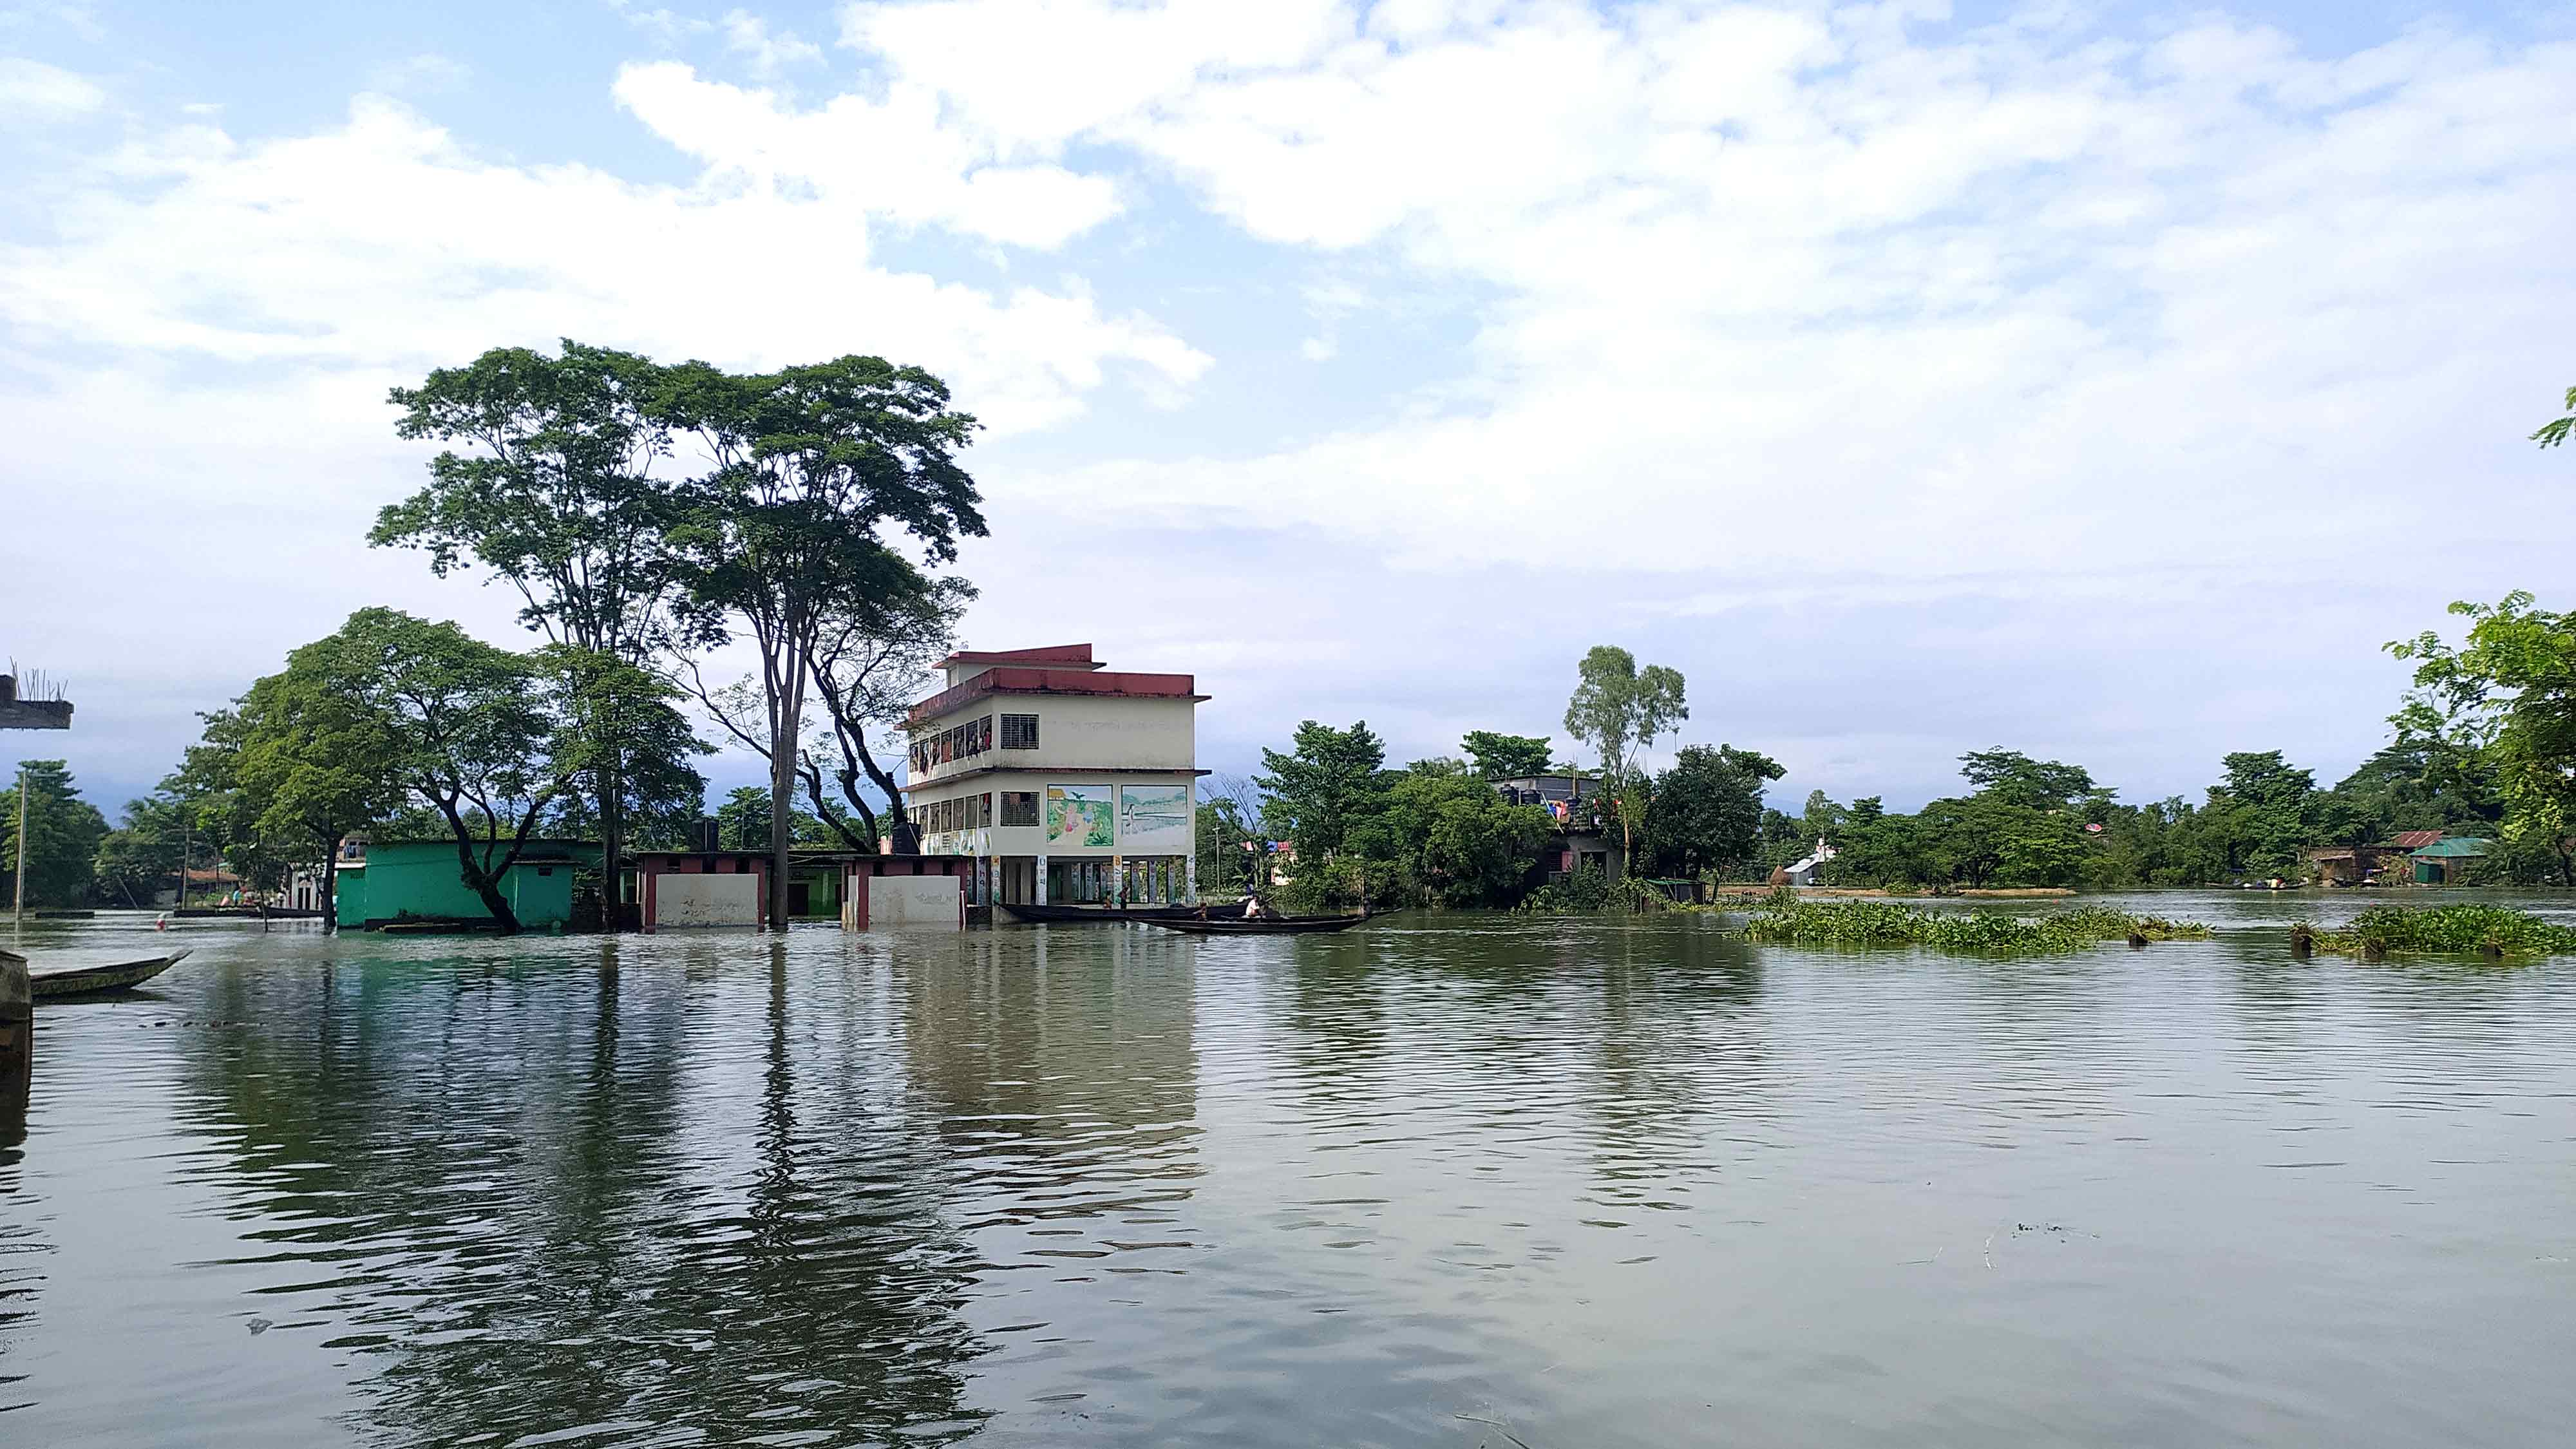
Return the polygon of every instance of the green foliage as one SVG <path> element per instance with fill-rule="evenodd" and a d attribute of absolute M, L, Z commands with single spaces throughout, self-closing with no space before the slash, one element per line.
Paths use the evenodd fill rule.
<path fill-rule="evenodd" d="M 698 361 L 662 370 L 654 408 L 657 419 L 692 437 L 716 466 L 682 488 L 683 522 L 669 534 L 687 593 L 680 613 L 688 638 L 700 645 L 740 637 L 756 655 L 773 797 L 772 846 L 783 853 L 792 838 L 791 808 L 804 739 L 806 698 L 834 634 L 853 620 L 894 619 L 934 587 L 887 539 L 907 536 L 931 565 L 954 562 L 959 538 L 986 534 L 976 484 L 956 459 L 979 425 L 971 415 L 951 409 L 948 387 L 931 373 L 872 357 L 846 356 L 830 362 L 754 375 L 734 375 Z M 787 895 L 771 894 L 771 926 L 786 928 Z"/>
<path fill-rule="evenodd" d="M 2504 808 L 2502 833 L 2509 842 L 2545 841 L 2566 868 L 2566 842 L 2576 818 L 2576 616 L 2535 609 L 2532 595 L 2516 591 L 2494 605 L 2454 603 L 2450 612 L 2473 621 L 2464 645 L 2454 648 L 2432 631 L 2387 646 L 2395 657 L 2415 661 L 2414 694 L 2400 716 L 2474 750 L 2490 770 Z"/>
<path fill-rule="evenodd" d="M 770 791 L 760 786 L 740 786 L 731 791 L 712 813 L 716 821 L 719 847 L 734 850 L 761 850 L 769 848 L 772 813 Z M 800 810 L 792 813 L 793 839 L 797 845 L 820 849 L 836 848 L 840 843 L 829 826 L 819 818 Z"/>
<path fill-rule="evenodd" d="M 353 720 L 350 729 L 382 741 L 381 761 L 391 785 L 438 816 L 457 845 L 461 881 L 481 897 L 501 931 L 515 932 L 518 919 L 497 885 L 543 820 L 573 789 L 581 762 L 578 753 L 562 750 L 568 733 L 563 682 L 535 659 L 482 643 L 451 623 L 432 623 L 393 609 L 371 608 L 354 612 L 340 631 L 290 654 L 287 676 L 303 679 Z"/>
<path fill-rule="evenodd" d="M 2454 904 L 2425 907 L 2377 906 L 2362 911 L 2343 930 L 2329 931 L 2304 923 L 2293 930 L 2309 939 L 2317 950 L 2349 955 L 2421 954 L 2511 956 L 2576 954 L 2576 928 L 2553 924 L 2532 913 L 2476 904 Z"/>
<path fill-rule="evenodd" d="M 24 761 L 20 774 L 9 778 L 7 790 L 0 790 L 0 890 L 14 891 L 20 852 L 24 846 L 26 898 L 28 905 L 66 906 L 80 903 L 90 898 L 100 846 L 110 832 L 103 814 L 81 798 L 64 760 Z M 25 841 L 18 837 L 22 779 L 27 813 Z"/>
<path fill-rule="evenodd" d="M 2576 429 L 2576 386 L 2567 390 L 2564 402 L 2564 415 L 2544 423 L 2530 438 L 2543 448 L 2564 445 L 2572 429 Z"/>
<path fill-rule="evenodd" d="M 1466 732 L 1461 745 L 1480 775 L 1487 780 L 1532 777 L 1550 773 L 1550 740 L 1546 737 L 1528 737 L 1480 730 Z"/>
<path fill-rule="evenodd" d="M 1624 852 L 1632 858 L 1637 854 L 1637 837 L 1650 812 L 1650 785 L 1638 765 L 1641 753 L 1688 718 L 1683 675 L 1660 664 L 1639 669 L 1631 653 L 1615 646 L 1594 646 L 1578 664 L 1578 685 L 1571 697 L 1562 723 L 1572 737 L 1592 747 L 1600 763 L 1604 785 L 1621 828 Z"/>
<path fill-rule="evenodd" d="M 1307 720 L 1298 725 L 1289 754 L 1263 749 L 1266 774 L 1255 779 L 1266 795 L 1265 824 L 1275 837 L 1294 842 L 1301 876 L 1350 846 L 1353 834 L 1382 811 L 1389 782 L 1383 779 L 1384 747 L 1363 720 L 1344 730 Z"/>
<path fill-rule="evenodd" d="M 1658 869 L 1695 875 L 1705 871 L 1734 872 L 1754 861 L 1760 853 L 1764 787 L 1785 775 L 1785 767 L 1762 753 L 1723 744 L 1717 747 L 1685 746 L 1677 754 L 1674 765 L 1656 778 L 1651 795 L 1647 833 Z"/>
<path fill-rule="evenodd" d="M 1997 748 L 1961 755 L 1962 775 L 1978 788 L 1977 792 L 1998 803 L 2032 811 L 2059 810 L 2095 789 L 2088 771 L 2056 761 L 2036 761 L 2021 752 Z"/>
<path fill-rule="evenodd" d="M 1847 946 L 1921 945 L 1948 951 L 1988 953 L 2057 953 L 2081 949 L 2103 941 L 2141 937 L 2149 940 L 2200 939 L 2212 934 L 2207 925 L 2125 914 L 2101 908 L 2071 910 L 2030 918 L 1999 912 L 1925 912 L 1894 903 L 1862 901 L 1807 901 L 1784 889 L 1767 898 L 1752 914 L 1743 931 L 1750 940 L 1784 944 Z"/>
<path fill-rule="evenodd" d="M 1561 880 L 1548 883 L 1531 892 L 1518 908 L 1530 913 L 1557 914 L 1601 911 L 1611 902 L 1611 886 L 1602 871 L 1587 864 L 1570 873 Z"/>
<path fill-rule="evenodd" d="M 1398 777 L 1386 794 L 1383 808 L 1357 835 L 1363 855 L 1394 864 L 1398 892 L 1432 904 L 1459 908 L 1507 904 L 1515 897 L 1534 860 L 1538 846 L 1554 829 L 1546 813 L 1537 807 L 1511 805 L 1481 776 L 1419 767 Z"/>
<path fill-rule="evenodd" d="M 1293 877 L 1266 893 L 1267 904 L 1287 915 L 1309 915 L 1346 913 L 1387 898 L 1393 887 L 1391 866 L 1347 856 L 1310 862 L 1301 858 Z"/>
<path fill-rule="evenodd" d="M 139 908 L 149 905 L 164 882 L 174 879 L 179 866 L 183 837 L 181 817 L 185 807 L 167 792 L 127 802 L 121 823 L 103 838 L 96 853 L 94 891 L 101 903 Z"/>

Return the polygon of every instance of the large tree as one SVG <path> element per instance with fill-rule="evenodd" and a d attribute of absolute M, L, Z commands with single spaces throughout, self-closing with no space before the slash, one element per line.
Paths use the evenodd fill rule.
<path fill-rule="evenodd" d="M 392 812 L 404 797 L 398 769 L 402 740 L 382 709 L 341 689 L 328 653 L 296 651 L 284 671 L 258 679 L 230 710 L 204 715 L 206 730 L 173 782 L 189 801 L 198 827 L 218 840 L 237 869 L 291 859 L 317 863 L 323 873 L 322 907 L 325 931 L 336 929 L 337 862 L 343 840 Z"/>
<path fill-rule="evenodd" d="M 974 481 L 956 459 L 978 425 L 970 415 L 951 409 L 947 386 L 925 370 L 852 355 L 827 363 L 744 377 L 694 362 L 670 370 L 658 405 L 661 418 L 694 436 L 714 467 L 690 487 L 688 522 L 675 537 L 687 554 L 690 618 L 700 642 L 744 636 L 755 652 L 771 774 L 773 869 L 785 880 L 808 697 L 832 628 L 912 589 L 921 572 L 883 540 L 888 532 L 909 536 L 931 565 L 954 562 L 958 538 L 986 533 Z M 785 929 L 788 900 L 783 890 L 771 895 L 771 925 Z"/>
<path fill-rule="evenodd" d="M 1427 903 L 1460 908 L 1511 904 L 1531 870 L 1539 846 L 1553 830 L 1548 814 L 1534 805 L 1509 805 L 1485 778 L 1443 760 L 1416 764 L 1396 778 L 1386 792 L 1381 812 L 1363 832 L 1374 855 L 1393 861 L 1400 882 Z"/>
<path fill-rule="evenodd" d="M 1298 725 L 1289 753 L 1263 749 L 1266 773 L 1254 781 L 1266 795 L 1264 822 L 1273 835 L 1294 842 L 1300 870 L 1332 858 L 1350 844 L 1353 834 L 1382 810 L 1386 791 L 1383 743 L 1362 720 L 1342 730 L 1310 720 Z"/>
<path fill-rule="evenodd" d="M 817 635 L 811 679 L 821 714 L 810 721 L 793 770 L 805 789 L 807 807 L 846 847 L 868 853 L 918 854 L 918 835 L 902 804 L 901 790 L 870 738 L 871 730 L 896 731 L 933 676 L 934 665 L 955 647 L 959 621 L 976 590 L 960 578 L 932 579 L 916 572 L 910 581 L 896 581 L 887 598 L 853 601 Z M 770 753 L 768 697 L 757 673 L 720 689 L 709 687 L 693 662 L 690 669 L 696 695 L 722 728 L 764 760 Z"/>
<path fill-rule="evenodd" d="M 2387 646 L 2396 657 L 2417 663 L 2411 707 L 2420 724 L 2440 723 L 2452 739 L 2472 741 L 2488 764 L 2504 806 L 2503 833 L 2508 842 L 2523 849 L 2545 849 L 2557 855 L 2563 880 L 2576 885 L 2576 862 L 2570 862 L 2565 844 L 2576 821 L 2576 615 L 2539 610 L 2531 593 L 2516 591 L 2495 604 L 2453 603 L 2449 611 L 2472 622 L 2464 643 L 2454 647 L 2433 631 Z"/>
<path fill-rule="evenodd" d="M 1650 792 L 1641 776 L 1640 757 L 1656 740 L 1688 718 L 1683 675 L 1667 666 L 1653 665 L 1640 669 L 1627 649 L 1606 645 L 1590 648 L 1578 666 L 1578 686 L 1570 698 L 1563 723 L 1570 735 L 1594 749 L 1621 823 L 1624 853 L 1633 849 L 1637 828 L 1643 824 Z"/>
<path fill-rule="evenodd" d="M 567 728 L 562 685 L 533 659 L 474 639 L 452 623 L 435 623 L 389 608 L 369 608 L 354 613 L 339 632 L 293 652 L 287 674 L 305 674 L 339 706 L 362 714 L 385 741 L 383 757 L 391 783 L 434 814 L 455 842 L 462 884 L 474 891 L 505 935 L 520 925 L 501 886 L 542 823 L 577 788 L 587 763 Z"/>
<path fill-rule="evenodd" d="M 558 357 L 525 348 L 494 348 L 463 367 L 435 369 L 418 388 L 392 389 L 401 437 L 467 445 L 469 452 L 442 451 L 430 462 L 431 484 L 381 512 L 369 541 L 424 549 L 437 575 L 473 566 L 510 585 L 522 599 L 521 621 L 563 649 L 598 656 L 594 664 L 558 660 L 570 678 L 646 664 L 665 641 L 665 607 L 677 595 L 677 565 L 666 541 L 678 517 L 672 485 L 655 470 L 668 451 L 669 427 L 652 407 L 662 374 L 642 356 L 563 340 Z M 632 789 L 628 772 L 667 776 L 688 757 L 630 754 L 638 742 L 667 732 L 592 728 L 584 766 L 590 818 L 602 838 L 607 898 L 616 897 Z M 576 709 L 598 703 L 598 690 L 581 690 L 572 697 Z"/>
<path fill-rule="evenodd" d="M 1667 865 L 1695 875 L 1706 870 L 1732 871 L 1755 859 L 1760 851 L 1764 786 L 1783 777 L 1786 768 L 1764 754 L 1723 744 L 1717 747 L 1685 746 L 1677 754 L 1674 765 L 1659 776 L 1653 789 L 1649 835 Z"/>
<path fill-rule="evenodd" d="M 93 804 L 81 799 L 64 760 L 27 760 L 0 793 L 0 889 L 14 890 L 20 853 L 24 848 L 26 904 L 72 905 L 87 898 L 92 886 L 98 850 L 110 831 L 106 820 Z M 26 840 L 18 838 L 21 779 L 26 796 Z"/>

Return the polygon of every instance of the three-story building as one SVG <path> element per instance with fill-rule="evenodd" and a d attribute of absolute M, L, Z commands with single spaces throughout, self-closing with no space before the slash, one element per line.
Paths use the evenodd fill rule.
<path fill-rule="evenodd" d="M 1109 671 L 1082 644 L 1010 651 L 956 653 L 941 663 L 947 687 L 910 710 L 906 806 L 926 854 L 977 857 L 969 888 L 974 903 L 1186 903 L 1195 899 L 1195 705 L 1202 701 L 1191 675 Z"/>

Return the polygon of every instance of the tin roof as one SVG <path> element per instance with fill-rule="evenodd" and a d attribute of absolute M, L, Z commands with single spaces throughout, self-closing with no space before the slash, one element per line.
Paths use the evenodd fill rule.
<path fill-rule="evenodd" d="M 2397 833 L 2390 842 L 2396 848 L 2410 851 L 2420 849 L 2442 838 L 2445 833 L 2439 829 L 2406 831 Z"/>
<path fill-rule="evenodd" d="M 2463 837 L 2438 839 L 2412 852 L 2412 858 L 2468 858 L 2481 857 L 2487 854 L 2491 842 L 2481 839 Z"/>

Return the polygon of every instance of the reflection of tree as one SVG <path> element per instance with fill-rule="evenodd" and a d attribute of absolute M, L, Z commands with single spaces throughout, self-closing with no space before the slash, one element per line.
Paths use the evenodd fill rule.
<path fill-rule="evenodd" d="M 719 945 L 607 945 L 605 967 L 505 956 L 445 963 L 388 962 L 309 975 L 234 973 L 220 1012 L 249 1029 L 205 1035 L 188 1065 L 196 1118 L 235 1152 L 231 1181 L 262 1262 L 276 1263 L 280 1322 L 325 1325 L 333 1345 L 381 1356 L 359 1427 L 387 1443 L 439 1443 L 612 1423 L 700 1431 L 715 1441 L 809 1429 L 854 1439 L 938 1442 L 970 1432 L 961 1368 L 979 1349 L 957 1315 L 971 1263 L 920 1183 L 937 1175 L 882 1069 L 871 1078 L 875 1013 L 845 994 L 837 955 L 821 970 L 780 942 L 749 972 L 739 936 Z"/>
<path fill-rule="evenodd" d="M 1744 1010 L 1759 993 L 1759 969 L 1745 944 L 1687 924 L 1676 928 L 1630 928 L 1590 942 L 1587 955 L 1601 975 L 1594 1039 L 1595 1087 L 1588 1095 L 1596 1125 L 1595 1174 L 1614 1199 L 1659 1202 L 1685 1167 L 1700 1166 L 1708 1116 L 1759 1108 L 1753 1097 L 1761 1069 L 1760 1042 L 1742 1023 Z"/>
<path fill-rule="evenodd" d="M 978 1222 L 1062 1221 L 1113 1212 L 1132 1226 L 1141 1210 L 1157 1215 L 1186 1200 L 1197 1173 L 1195 986 L 1190 942 L 1176 936 L 1120 926 L 998 931 L 976 936 L 953 958 L 906 967 L 899 977 L 907 1061 L 920 1093 L 934 1106 L 956 1192 Z"/>

